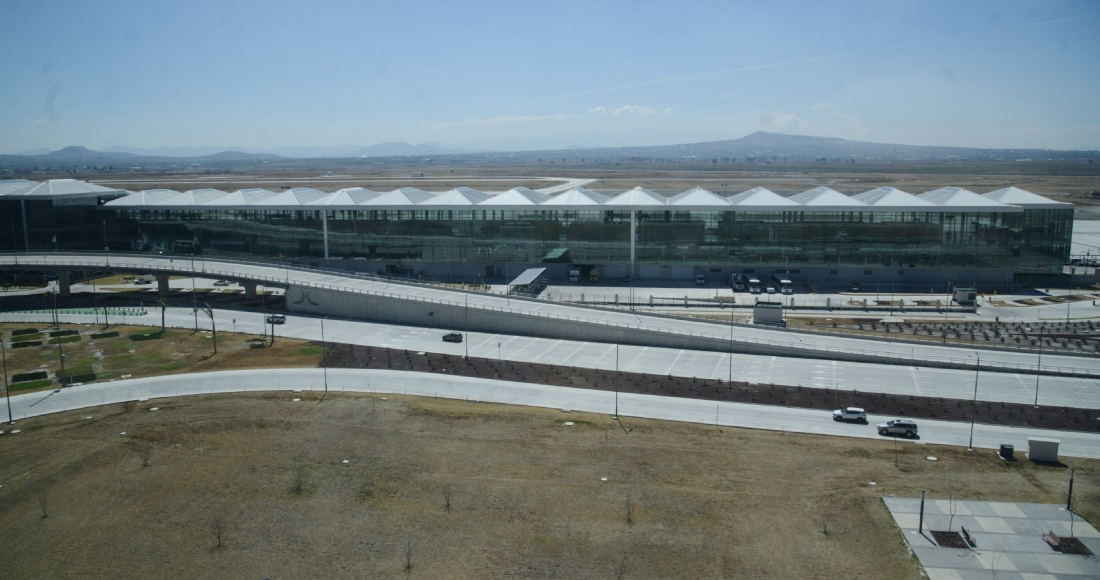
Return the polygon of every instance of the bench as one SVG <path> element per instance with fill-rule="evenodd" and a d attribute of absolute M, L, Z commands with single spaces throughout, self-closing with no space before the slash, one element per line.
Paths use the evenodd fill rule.
<path fill-rule="evenodd" d="M 976 543 L 973 539 L 968 530 L 964 527 L 960 526 L 963 538 L 971 547 L 975 547 Z"/>
<path fill-rule="evenodd" d="M 1061 539 L 1051 530 L 1046 533 L 1042 536 L 1043 540 L 1049 544 L 1052 548 L 1056 550 L 1060 550 Z"/>

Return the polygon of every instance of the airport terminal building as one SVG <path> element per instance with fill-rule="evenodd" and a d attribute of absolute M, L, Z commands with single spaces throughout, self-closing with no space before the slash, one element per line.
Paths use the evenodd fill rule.
<path fill-rule="evenodd" d="M 1 244 L 19 252 L 64 250 L 150 252 L 283 260 L 412 278 L 471 282 L 508 280 L 529 267 L 546 267 L 548 276 L 565 280 L 570 269 L 599 270 L 603 280 L 691 280 L 701 273 L 712 285 L 729 281 L 731 273 L 784 274 L 796 285 L 822 289 L 853 284 L 887 284 L 899 290 L 942 291 L 946 285 L 977 285 L 983 291 L 1008 290 L 1034 276 L 1060 274 L 1070 251 L 1074 207 L 1013 187 L 981 194 L 951 186 L 915 195 L 887 186 L 851 196 L 821 186 L 786 198 L 759 186 L 727 198 L 698 187 L 672 196 L 639 188 L 617 193 L 575 188 L 551 197 L 524 187 L 493 194 L 462 187 L 438 194 L 407 187 L 384 193 L 357 188 L 328 192 L 305 188 L 276 191 L 249 189 L 227 192 L 213 189 L 121 191 L 72 180 L 0 182 L 0 223 L 13 231 Z"/>

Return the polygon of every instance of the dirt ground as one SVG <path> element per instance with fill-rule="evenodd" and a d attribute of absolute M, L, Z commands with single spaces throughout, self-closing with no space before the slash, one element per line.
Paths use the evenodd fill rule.
<path fill-rule="evenodd" d="M 78 411 L 19 422 L 20 434 L 0 436 L 0 562 L 5 578 L 113 577 L 250 578 L 882 578 L 922 577 L 881 500 L 884 495 L 939 498 L 1056 503 L 1064 501 L 1069 469 L 1021 462 L 1006 464 L 986 454 L 929 445 L 899 444 L 896 458 L 893 442 L 784 434 L 630 419 L 620 425 L 606 416 L 423 398 L 338 394 L 321 401 L 313 394 L 274 393 L 180 398 Z M 1074 459 L 1076 504 L 1092 522 L 1100 515 L 1100 462 Z"/>

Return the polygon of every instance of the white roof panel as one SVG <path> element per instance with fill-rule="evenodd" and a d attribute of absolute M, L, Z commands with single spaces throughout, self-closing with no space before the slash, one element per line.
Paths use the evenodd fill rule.
<path fill-rule="evenodd" d="M 604 205 L 611 206 L 629 206 L 633 207 L 642 206 L 666 206 L 669 198 L 640 187 L 636 187 L 610 198 Z"/>
<path fill-rule="evenodd" d="M 407 187 L 397 189 L 390 192 L 365 201 L 362 205 L 374 207 L 375 206 L 405 207 L 412 208 L 422 202 L 432 198 L 435 195 L 416 188 Z"/>
<path fill-rule="evenodd" d="M 1022 189 L 1015 187 L 1009 187 L 982 194 L 982 197 L 1010 205 L 1023 206 L 1030 208 L 1055 209 L 1071 209 L 1073 204 L 1055 201 Z"/>
<path fill-rule="evenodd" d="M 602 204 L 608 200 L 606 196 L 581 187 L 576 187 L 550 198 L 547 202 L 540 204 L 544 206 L 597 206 Z"/>
<path fill-rule="evenodd" d="M 37 184 L 37 182 L 23 179 L 17 179 L 15 180 L 0 180 L 0 196 L 25 189 Z"/>
<path fill-rule="evenodd" d="M 918 210 L 922 208 L 935 207 L 932 203 L 904 191 L 891 187 L 882 187 L 855 195 L 853 198 L 871 206 L 879 207 L 904 208 Z"/>
<path fill-rule="evenodd" d="M 532 206 L 541 204 L 549 200 L 549 196 L 525 187 L 517 187 L 502 193 L 491 196 L 477 205 L 482 206 Z"/>
<path fill-rule="evenodd" d="M 784 207 L 799 206 L 800 204 L 787 198 L 781 196 L 763 187 L 758 186 L 746 191 L 730 197 L 729 201 L 732 205 L 740 207 Z"/>
<path fill-rule="evenodd" d="M 468 187 L 460 187 L 448 191 L 422 202 L 421 205 L 444 206 L 472 206 L 491 198 L 488 194 L 482 192 Z"/>
<path fill-rule="evenodd" d="M 918 195 L 919 198 L 943 207 L 955 207 L 978 208 L 987 207 L 992 211 L 998 208 L 1003 208 L 1007 205 L 992 199 L 983 197 L 971 191 L 956 187 L 944 187 Z"/>
<path fill-rule="evenodd" d="M 10 199 L 42 200 L 88 198 L 95 198 L 100 196 L 114 194 L 125 195 L 125 190 L 114 189 L 83 181 L 71 179 L 56 179 L 38 183 L 30 182 L 29 186 L 7 192 L 3 195 Z"/>
<path fill-rule="evenodd" d="M 867 204 L 827 187 L 817 187 L 787 198 L 808 207 L 818 207 L 822 206 L 837 207 L 867 207 Z"/>
<path fill-rule="evenodd" d="M 131 192 L 126 196 L 107 202 L 104 206 L 115 207 L 143 207 L 181 195 L 181 193 L 177 191 L 166 189 L 152 189 L 135 192 Z"/>
<path fill-rule="evenodd" d="M 729 207 L 729 200 L 700 187 L 696 187 L 671 197 L 668 201 L 668 206 L 694 206 L 705 207 L 709 206 L 722 207 Z"/>

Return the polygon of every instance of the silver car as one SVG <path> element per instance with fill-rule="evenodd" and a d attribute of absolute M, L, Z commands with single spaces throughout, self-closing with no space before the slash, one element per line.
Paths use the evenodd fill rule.
<path fill-rule="evenodd" d="M 856 407 L 846 407 L 846 408 L 833 411 L 833 421 L 852 421 L 866 423 L 867 421 L 867 416 L 864 409 Z"/>
<path fill-rule="evenodd" d="M 878 433 L 883 436 L 892 435 L 901 435 L 910 438 L 916 438 L 918 431 L 917 425 L 914 421 L 906 419 L 896 419 L 883 423 L 877 424 Z"/>

